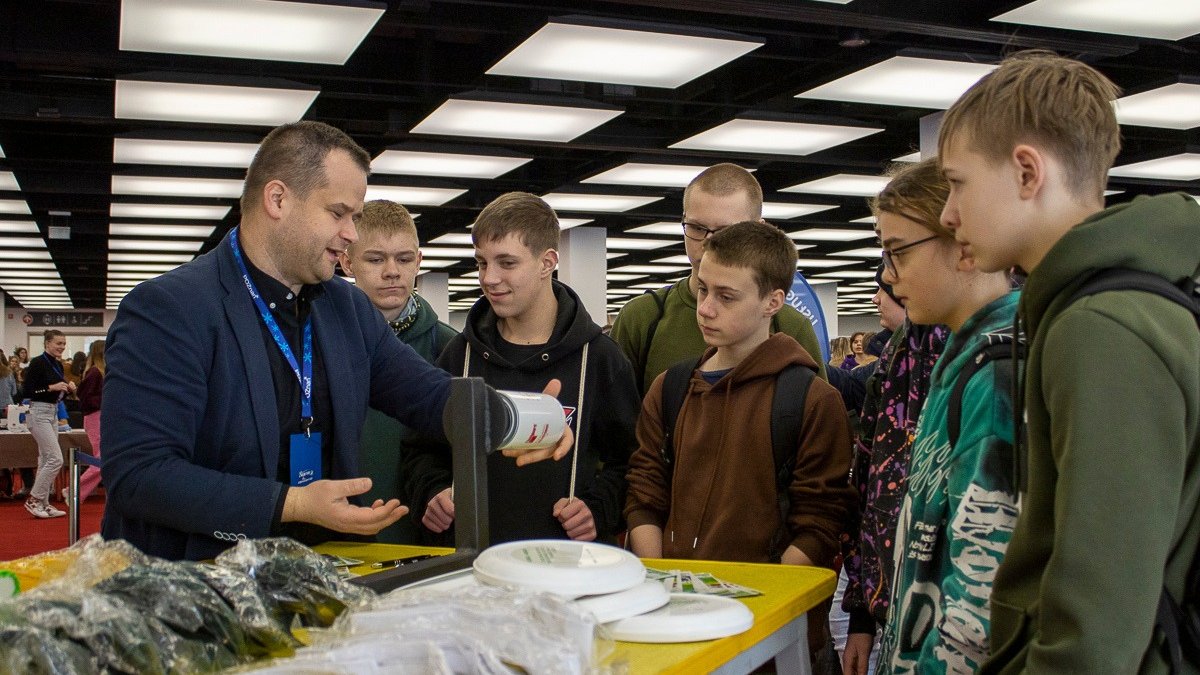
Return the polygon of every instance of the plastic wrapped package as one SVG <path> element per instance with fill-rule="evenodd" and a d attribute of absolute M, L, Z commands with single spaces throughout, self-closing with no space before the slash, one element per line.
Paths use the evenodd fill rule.
<path fill-rule="evenodd" d="M 314 647 L 327 648 L 327 641 L 349 636 L 360 638 L 380 636 L 383 642 L 429 641 L 446 647 L 448 653 L 498 659 L 502 663 L 529 673 L 587 673 L 612 650 L 612 644 L 595 622 L 594 617 L 568 601 L 549 594 L 538 594 L 501 588 L 465 587 L 447 591 L 427 590 L 398 591 L 381 598 L 371 609 L 347 613 L 329 632 L 314 634 Z M 469 668 L 455 672 L 473 672 Z M 594 639 L 600 629 L 600 640 Z"/>
<path fill-rule="evenodd" d="M 77 599 L 50 598 L 38 593 L 19 596 L 13 601 L 26 622 L 49 631 L 58 637 L 73 641 L 89 650 L 100 669 L 120 673 L 155 675 L 181 669 L 175 668 L 174 647 L 179 638 L 154 619 L 148 619 L 132 608 L 98 593 L 86 591 Z"/>
<path fill-rule="evenodd" d="M 6 624 L 0 627 L 0 673 L 19 673 L 23 675 L 69 675 L 93 673 L 99 671 L 96 662 L 88 650 L 72 641 L 58 638 L 49 631 L 35 626 Z"/>
<path fill-rule="evenodd" d="M 474 675 L 512 675 L 513 671 L 486 650 L 479 647 L 465 649 L 453 639 L 444 638 L 439 641 L 412 639 L 397 640 L 394 636 L 378 634 L 340 639 L 298 651 L 294 658 L 272 662 L 245 669 L 258 675 L 292 673 L 326 673 L 340 675 L 371 675 L 396 674 L 451 675 L 466 673 Z"/>
<path fill-rule="evenodd" d="M 1 563 L 0 568 L 14 574 L 18 581 L 20 592 L 27 592 L 37 587 L 50 584 L 60 584 L 88 588 L 132 564 L 144 564 L 151 559 L 124 540 L 105 541 L 96 533 L 78 541 L 71 547 Z"/>
<path fill-rule="evenodd" d="M 210 587 L 232 608 L 247 638 L 247 654 L 257 657 L 278 657 L 291 655 L 300 644 L 287 628 L 278 621 L 266 605 L 256 582 L 245 573 L 222 567 L 201 563 L 186 562 L 181 564 Z"/>
<path fill-rule="evenodd" d="M 146 615 L 160 621 L 186 641 L 176 646 L 176 653 L 187 658 L 196 667 L 205 670 L 228 667 L 254 659 L 249 641 L 237 615 L 221 596 L 192 571 L 192 567 L 176 563 L 159 562 L 146 565 L 131 566 L 97 585 L 95 589 L 118 601 L 122 601 Z"/>
<path fill-rule="evenodd" d="M 242 540 L 236 546 L 221 553 L 216 559 L 217 565 L 246 573 L 255 579 L 265 598 L 268 606 L 283 625 L 290 626 L 294 618 L 298 618 L 303 626 L 328 627 L 347 608 L 365 607 L 376 597 L 373 591 L 350 583 L 341 578 L 332 563 L 304 545 L 286 537 L 253 540 Z"/>

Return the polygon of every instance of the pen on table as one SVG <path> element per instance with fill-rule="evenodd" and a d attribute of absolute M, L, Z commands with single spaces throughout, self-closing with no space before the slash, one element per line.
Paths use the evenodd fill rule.
<path fill-rule="evenodd" d="M 391 560 L 387 560 L 376 562 L 371 564 L 371 568 L 377 568 L 401 566 L 414 562 L 430 559 L 437 556 L 430 554 L 423 554 Z"/>

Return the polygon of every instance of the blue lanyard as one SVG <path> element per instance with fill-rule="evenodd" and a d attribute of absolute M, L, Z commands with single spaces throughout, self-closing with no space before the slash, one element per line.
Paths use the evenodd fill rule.
<path fill-rule="evenodd" d="M 313 366 L 312 343 L 312 321 L 310 315 L 306 320 L 303 331 L 303 374 L 289 345 L 265 302 L 262 298 L 250 276 L 242 255 L 238 239 L 238 228 L 234 228 L 230 236 L 233 253 L 244 283 L 275 343 L 293 371 L 301 388 L 301 424 L 306 436 L 310 434 L 310 429 L 312 422 L 312 374 Z"/>
<path fill-rule="evenodd" d="M 61 366 L 56 363 L 56 360 L 50 357 L 43 351 L 42 357 L 49 363 L 52 370 L 59 378 L 61 380 L 65 381 L 65 376 L 64 371 Z"/>

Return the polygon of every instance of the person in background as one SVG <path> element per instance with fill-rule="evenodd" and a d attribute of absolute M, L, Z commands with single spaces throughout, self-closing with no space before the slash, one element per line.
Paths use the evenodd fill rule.
<path fill-rule="evenodd" d="M 884 337 L 881 342 L 876 342 L 877 332 L 865 332 L 862 336 L 861 343 L 862 347 L 861 351 L 855 351 L 856 368 L 860 368 L 873 362 L 877 359 L 882 347 L 886 340 L 890 335 Z M 871 350 L 874 346 L 874 352 Z"/>
<path fill-rule="evenodd" d="M 68 381 L 75 383 L 77 387 L 81 383 L 85 370 L 87 355 L 82 351 L 76 351 L 69 363 L 69 367 L 66 371 Z"/>
<path fill-rule="evenodd" d="M 101 458 L 101 408 L 103 384 L 106 370 L 105 348 L 106 340 L 98 339 L 91 343 L 85 362 L 85 366 L 81 384 L 77 392 L 83 417 L 83 425 L 91 446 L 93 455 L 97 458 Z M 93 493 L 102 478 L 99 467 L 89 466 L 80 478 L 79 498 L 81 503 Z M 69 491 L 64 487 L 63 494 L 65 500 Z"/>
<path fill-rule="evenodd" d="M 25 370 L 19 356 L 15 355 L 9 357 L 8 363 L 14 377 L 17 388 L 17 393 L 13 398 L 18 402 L 23 399 Z"/>
<path fill-rule="evenodd" d="M 397 339 L 413 348 L 426 362 L 433 363 L 457 331 L 441 321 L 433 307 L 415 291 L 415 285 L 421 261 L 417 229 L 409 212 L 401 205 L 390 201 L 376 200 L 365 203 L 362 217 L 357 224 L 359 240 L 349 245 L 341 257 L 341 266 L 347 275 L 354 278 L 356 286 L 364 292 L 389 325 Z M 393 418 L 373 409 L 367 412 L 360 443 L 359 456 L 362 473 L 372 479 L 372 489 L 365 495 L 367 500 L 386 499 L 400 494 L 401 477 L 399 444 L 414 432 Z M 418 543 L 418 531 L 412 518 L 403 519 L 379 532 L 375 540 L 386 543 Z"/>
<path fill-rule="evenodd" d="M 8 359 L 0 359 L 0 411 L 6 406 L 17 401 L 18 389 L 15 375 L 7 360 Z"/>
<path fill-rule="evenodd" d="M 30 401 L 30 410 L 27 417 L 29 429 L 38 445 L 39 459 L 36 478 L 25 506 L 26 510 L 36 518 L 56 518 L 67 514 L 49 504 L 49 495 L 55 478 L 63 465 L 62 454 L 57 435 L 57 404 L 67 395 L 75 391 L 75 385 L 67 382 L 60 361 L 62 354 L 66 347 L 66 337 L 60 330 L 48 329 L 43 333 L 45 351 L 30 363 L 26 371 L 26 394 Z"/>
<path fill-rule="evenodd" d="M 708 168 L 695 177 L 684 191 L 682 225 L 685 249 L 692 271 L 688 277 L 668 287 L 633 298 L 622 307 L 614 323 L 611 335 L 631 362 L 643 394 L 658 375 L 681 360 L 697 358 L 707 349 L 696 319 L 697 274 L 706 238 L 739 221 L 762 221 L 762 189 L 750 172 L 736 164 L 722 163 Z M 774 316 L 770 331 L 789 334 L 818 361 L 818 375 L 824 380 L 826 374 L 819 343 L 811 322 L 788 304 Z"/>
<path fill-rule="evenodd" d="M 847 336 L 839 336 L 834 338 L 830 342 L 830 358 L 827 365 L 839 369 L 846 356 L 851 355 L 850 340 Z"/>
<path fill-rule="evenodd" d="M 862 331 L 857 331 L 850 336 L 849 351 L 842 361 L 839 367 L 844 370 L 850 371 L 859 364 L 857 359 L 859 355 L 863 353 L 864 348 L 863 337 L 866 333 Z"/>
<path fill-rule="evenodd" d="M 14 356 L 19 359 L 19 364 L 24 368 L 29 362 L 28 350 L 24 347 L 17 346 L 19 347 L 14 348 Z"/>

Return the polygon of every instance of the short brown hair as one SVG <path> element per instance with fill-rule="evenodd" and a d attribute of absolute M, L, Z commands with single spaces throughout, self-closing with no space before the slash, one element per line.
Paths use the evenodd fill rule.
<path fill-rule="evenodd" d="M 66 334 L 59 330 L 55 329 L 46 329 L 43 333 L 43 343 L 46 344 L 57 337 L 64 336 Z"/>
<path fill-rule="evenodd" d="M 477 246 L 484 241 L 496 241 L 515 233 L 532 253 L 538 255 L 549 249 L 559 249 L 560 229 L 557 217 L 552 208 L 538 196 L 524 192 L 510 192 L 497 197 L 481 211 L 474 224 L 471 235 L 473 244 Z"/>
<path fill-rule="evenodd" d="M 760 218 L 762 213 L 763 192 L 760 185 L 754 176 L 743 167 L 730 163 L 722 163 L 707 168 L 695 177 L 685 189 L 683 196 L 683 206 L 685 213 L 692 193 L 695 189 L 714 196 L 725 196 L 735 193 L 745 193 L 750 201 L 752 218 Z"/>
<path fill-rule="evenodd" d="M 758 221 L 743 221 L 718 231 L 707 238 L 704 244 L 705 256 L 713 256 L 720 265 L 750 268 L 762 298 L 775 290 L 781 290 L 786 294 L 792 285 L 797 264 L 797 252 L 795 244 L 777 226 Z"/>
<path fill-rule="evenodd" d="M 240 203 L 243 214 L 259 203 L 264 186 L 272 180 L 281 180 L 303 200 L 313 190 L 326 185 L 325 160 L 331 151 L 345 150 L 366 175 L 370 173 L 370 155 L 350 137 L 342 131 L 324 123 L 313 121 L 300 121 L 276 127 L 264 138 L 247 171 Z"/>
<path fill-rule="evenodd" d="M 940 217 L 948 198 L 949 187 L 936 158 L 928 158 L 914 164 L 900 164 L 893 170 L 890 181 L 876 197 L 870 200 L 870 206 L 877 219 L 880 213 L 888 213 L 902 217 L 917 223 L 944 239 L 955 239 L 954 234 L 940 223 Z"/>
<path fill-rule="evenodd" d="M 944 154 L 950 142 L 963 133 L 974 149 L 996 162 L 1008 156 L 1016 145 L 1027 142 L 1044 145 L 1065 168 L 1064 184 L 1075 195 L 1088 198 L 1101 197 L 1109 169 L 1120 150 L 1120 131 L 1112 102 L 1121 94 L 1120 89 L 1103 75 L 1086 64 L 1041 49 L 1015 53 L 969 89 L 946 113 L 939 132 L 939 154 Z"/>
<path fill-rule="evenodd" d="M 362 216 L 356 224 L 356 228 L 361 240 L 372 236 L 390 237 L 401 234 L 409 236 L 419 245 L 419 240 L 416 226 L 411 215 L 403 205 L 389 200 L 371 200 L 364 205 Z M 353 249 L 355 245 L 351 244 L 349 248 Z"/>

